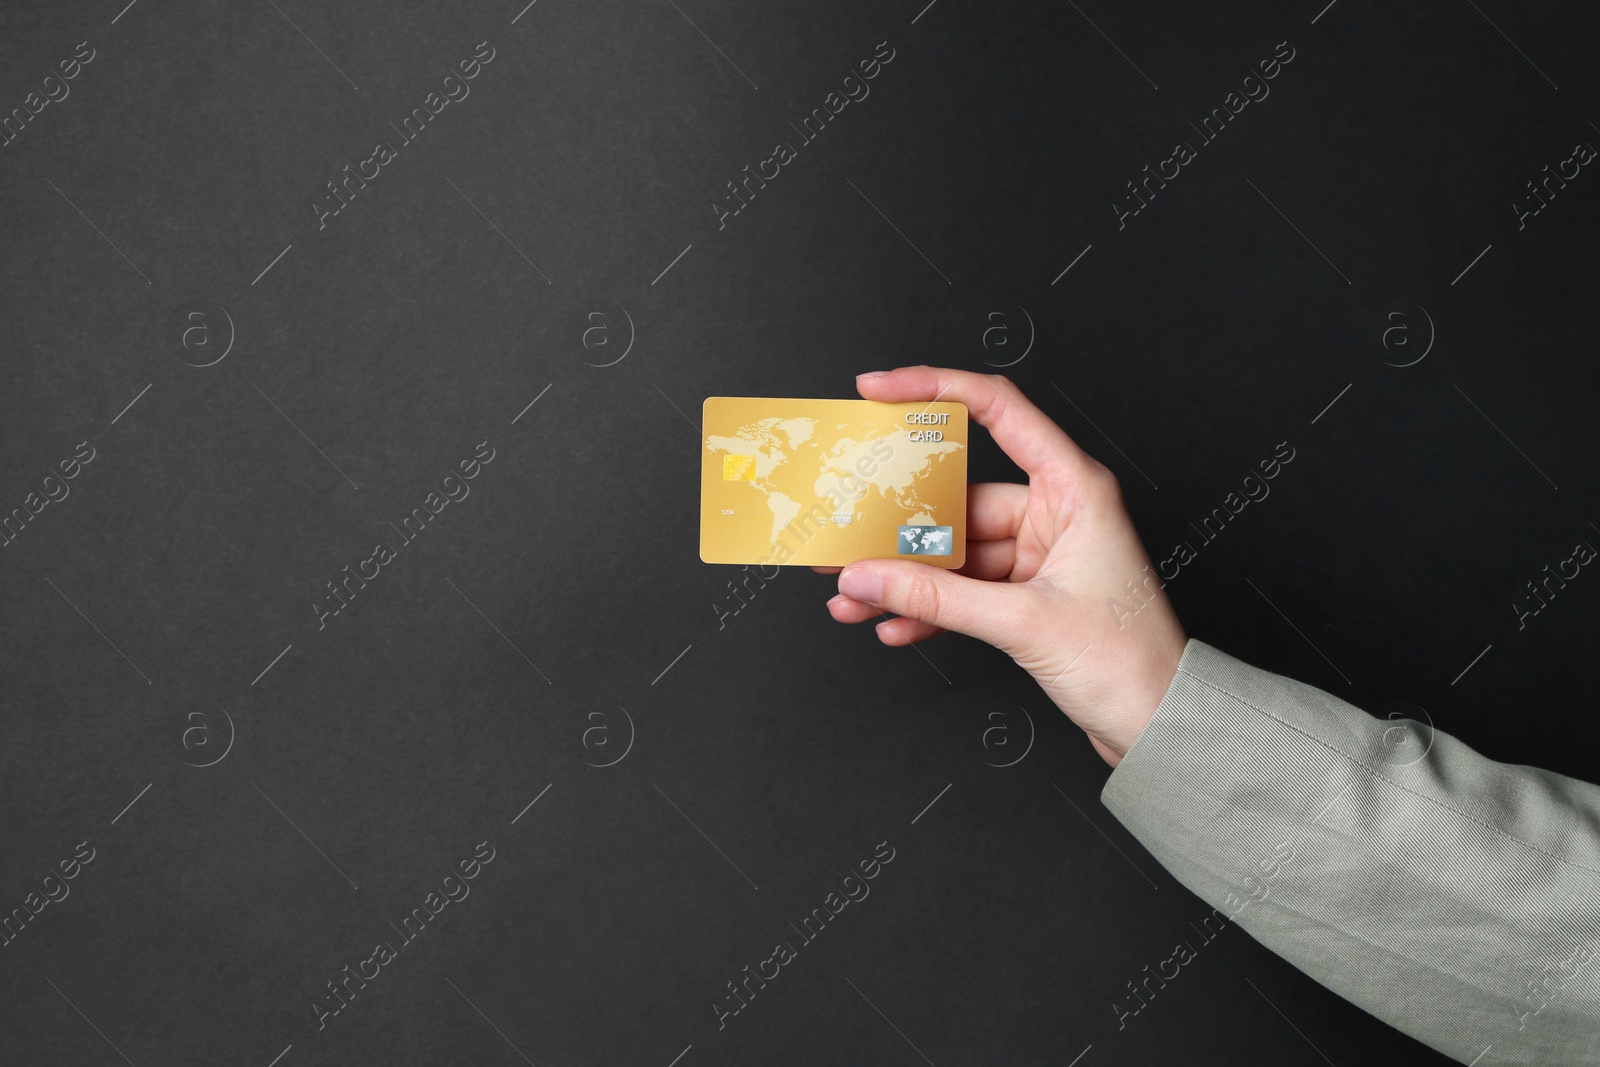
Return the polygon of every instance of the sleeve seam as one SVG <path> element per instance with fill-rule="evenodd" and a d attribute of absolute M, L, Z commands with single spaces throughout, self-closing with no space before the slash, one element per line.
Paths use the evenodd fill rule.
<path fill-rule="evenodd" d="M 1520 838 L 1493 824 L 1399 783 L 1324 740 L 1254 704 L 1242 696 L 1232 692 L 1181 666 L 1179 672 L 1227 697 L 1231 698 L 1332 752 L 1368 772 L 1375 778 L 1388 784 L 1393 788 L 1455 814 L 1524 847 L 1564 865 L 1600 876 L 1600 871 L 1555 854 Z"/>

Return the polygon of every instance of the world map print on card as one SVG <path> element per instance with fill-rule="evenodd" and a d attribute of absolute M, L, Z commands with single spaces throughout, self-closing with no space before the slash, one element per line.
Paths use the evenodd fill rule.
<path fill-rule="evenodd" d="M 875 401 L 709 397 L 704 406 L 701 555 L 705 562 L 837 566 L 865 558 L 916 554 L 935 566 L 958 567 L 964 560 L 966 492 L 967 410 L 957 402 L 883 404 Z M 902 540 L 907 528 L 919 531 L 915 541 Z"/>

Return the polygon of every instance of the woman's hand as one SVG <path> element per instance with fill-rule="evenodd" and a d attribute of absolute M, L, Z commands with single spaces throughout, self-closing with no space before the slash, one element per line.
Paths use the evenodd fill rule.
<path fill-rule="evenodd" d="M 1140 734 L 1169 687 L 1187 639 L 1127 513 L 1116 476 L 1086 453 L 1006 377 L 944 368 L 913 366 L 858 376 L 857 387 L 863 398 L 885 402 L 960 401 L 1029 478 L 1028 484 L 982 483 L 969 487 L 966 562 L 954 571 L 904 559 L 874 559 L 817 571 L 839 574 L 839 594 L 827 602 L 831 615 L 840 622 L 859 623 L 892 612 L 901 617 L 877 623 L 878 639 L 889 645 L 912 644 L 949 629 L 985 641 L 1010 655 L 1087 735 L 1098 753 L 1114 768 Z"/>

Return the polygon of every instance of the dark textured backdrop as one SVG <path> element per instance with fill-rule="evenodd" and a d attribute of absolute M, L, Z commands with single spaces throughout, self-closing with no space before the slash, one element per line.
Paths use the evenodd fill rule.
<path fill-rule="evenodd" d="M 1594 21 L 1582 5 L 1462 0 L 1211 4 L 735 3 L 720 0 L 355 3 L 10 3 L 0 15 L 0 238 L 2 711 L 1 1060 L 22 1064 L 871 1064 L 1442 1063 L 1229 928 L 1207 943 L 1194 930 L 1208 908 L 1163 873 L 1097 801 L 1108 769 L 1009 659 L 960 636 L 894 650 L 826 615 L 834 580 L 793 569 L 739 600 L 697 553 L 698 404 L 708 394 L 850 397 L 856 371 L 919 362 L 1004 371 L 1119 477 L 1154 560 L 1195 548 L 1167 589 L 1191 635 L 1379 712 L 1419 713 L 1495 758 L 1600 778 L 1586 729 L 1598 694 L 1585 662 L 1600 592 L 1586 569 L 1535 615 L 1528 585 L 1600 535 L 1594 497 L 1594 253 L 1600 181 L 1573 149 L 1598 144 Z M 493 460 L 335 616 L 328 587 L 477 450 Z M 1193 529 L 1284 441 L 1296 458 L 1208 544 Z M 877 849 L 894 857 L 812 943 L 791 928 Z M 877 51 L 892 57 L 810 144 L 791 129 Z M 491 57 L 409 144 L 393 128 L 476 49 Z M 1199 956 L 1120 1029 L 1114 1004 L 1186 939 Z M 797 957 L 719 1030 L 716 1003 L 787 939 Z M 397 928 L 475 850 L 494 857 L 408 942 Z M 1208 144 L 1193 126 L 1218 107 L 1277 52 L 1293 56 Z M 727 187 L 783 140 L 796 154 L 737 215 Z M 1196 154 L 1135 216 L 1129 186 L 1188 139 Z M 335 216 L 329 187 L 383 140 L 397 151 Z M 1016 474 L 975 430 L 974 481 Z M 378 973 L 341 1008 L 327 986 L 349 967 Z M 1546 166 L 1578 175 L 1532 199 Z"/>

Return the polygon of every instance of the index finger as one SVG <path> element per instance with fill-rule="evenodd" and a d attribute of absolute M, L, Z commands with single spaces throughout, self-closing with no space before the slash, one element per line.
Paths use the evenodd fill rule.
<path fill-rule="evenodd" d="M 966 405 L 973 420 L 985 427 L 1002 450 L 1029 475 L 1056 474 L 1080 480 L 1093 474 L 1101 466 L 1006 377 L 950 368 L 915 365 L 857 376 L 857 389 L 864 398 L 883 402 L 957 401 Z"/>

